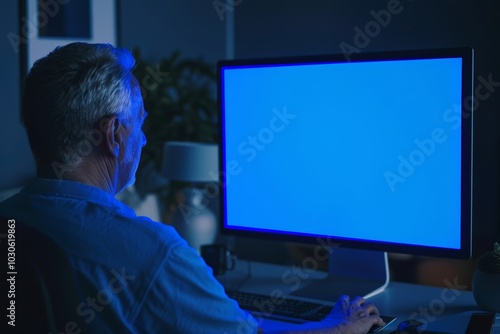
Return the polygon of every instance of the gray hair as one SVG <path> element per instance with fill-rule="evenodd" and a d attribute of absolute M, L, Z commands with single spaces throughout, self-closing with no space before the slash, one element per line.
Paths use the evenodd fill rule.
<path fill-rule="evenodd" d="M 116 115 L 121 122 L 127 124 L 130 118 L 133 101 L 130 82 L 135 61 L 130 51 L 105 44 L 73 43 L 57 48 L 45 57 L 36 61 L 25 80 L 22 97 L 22 120 L 27 132 L 30 145 L 36 161 L 38 172 L 56 165 L 71 169 L 78 165 L 88 152 L 89 146 L 83 149 L 82 143 L 89 144 L 90 136 L 94 135 L 97 123 L 105 117 Z"/>

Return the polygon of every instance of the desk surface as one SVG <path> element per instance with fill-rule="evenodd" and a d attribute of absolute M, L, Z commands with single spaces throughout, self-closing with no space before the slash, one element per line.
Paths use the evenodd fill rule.
<path fill-rule="evenodd" d="M 459 281 L 449 281 L 446 288 L 433 287 L 395 282 L 391 282 L 387 288 L 379 294 L 368 299 L 378 307 L 380 312 L 384 315 L 397 317 L 396 321 L 379 333 L 386 334 L 397 328 L 397 323 L 410 318 L 419 320 L 427 324 L 427 329 L 446 333 L 461 334 L 465 332 L 471 314 L 475 312 L 481 312 L 475 302 L 471 292 L 459 290 Z M 245 264 L 240 262 L 236 269 L 218 278 L 225 287 L 236 288 L 246 291 L 268 294 L 277 288 L 286 294 L 291 292 L 290 280 L 282 279 L 283 273 L 291 271 L 290 267 L 257 263 Z M 264 330 L 292 329 L 295 325 L 288 323 L 265 319 L 261 325 Z M 302 278 L 305 284 L 322 278 L 325 273 L 309 272 L 303 272 L 301 277 L 297 271 L 297 277 Z M 499 312 L 492 334 L 500 334 L 500 313 Z"/>

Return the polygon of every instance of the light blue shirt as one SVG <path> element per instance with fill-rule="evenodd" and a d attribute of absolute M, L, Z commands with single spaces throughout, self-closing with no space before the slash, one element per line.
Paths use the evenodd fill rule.
<path fill-rule="evenodd" d="M 76 314 L 91 326 L 98 323 L 104 327 L 101 332 L 114 332 L 118 326 L 134 333 L 257 333 L 257 323 L 250 315 L 239 308 L 236 302 L 226 296 L 224 290 L 194 249 L 185 242 L 172 227 L 153 221 L 146 217 L 137 217 L 133 210 L 102 190 L 78 182 L 35 178 L 18 194 L 0 203 L 0 214 L 9 218 L 13 218 L 42 232 L 58 242 L 65 250 L 76 268 L 79 281 L 90 282 L 98 293 L 92 292 L 85 293 L 82 303 L 75 307 Z M 115 315 L 113 320 L 102 319 L 101 315 L 109 312 Z"/>

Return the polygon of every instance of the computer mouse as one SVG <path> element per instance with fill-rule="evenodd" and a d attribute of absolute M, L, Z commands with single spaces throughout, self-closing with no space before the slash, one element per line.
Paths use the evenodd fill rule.
<path fill-rule="evenodd" d="M 409 319 L 402 322 L 398 324 L 398 330 L 394 333 L 401 334 L 416 334 L 421 333 L 422 326 L 425 324 L 421 321 Z"/>

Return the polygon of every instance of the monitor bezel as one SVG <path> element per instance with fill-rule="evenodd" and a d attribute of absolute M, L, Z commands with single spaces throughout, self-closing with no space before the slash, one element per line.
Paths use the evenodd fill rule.
<path fill-rule="evenodd" d="M 220 189 L 220 230 L 223 235 L 227 235 L 308 244 L 326 244 L 349 248 L 353 248 L 394 253 L 403 253 L 424 256 L 466 259 L 470 258 L 472 254 L 472 202 L 473 142 L 473 116 L 474 94 L 473 90 L 474 70 L 474 50 L 469 47 L 459 47 L 455 48 L 407 50 L 380 52 L 371 52 L 354 54 L 348 59 L 342 54 L 302 56 L 296 57 L 263 58 L 249 59 L 222 60 L 217 63 L 217 72 L 219 132 L 219 161 L 220 171 L 219 175 Z M 225 130 L 223 98 L 224 86 L 222 75 L 223 70 L 228 67 L 233 67 L 292 65 L 311 63 L 319 64 L 332 63 L 345 63 L 388 60 L 435 59 L 441 58 L 462 58 L 462 88 L 461 95 L 462 107 L 461 138 L 462 142 L 461 159 L 461 217 L 460 248 L 456 249 L 363 240 L 334 237 L 297 235 L 280 231 L 276 234 L 271 231 L 259 231 L 237 228 L 226 225 L 226 175 L 227 169 L 225 165 Z M 464 103 L 468 104 L 471 108 L 464 108 Z M 328 239 L 319 241 L 317 238 Z"/>

